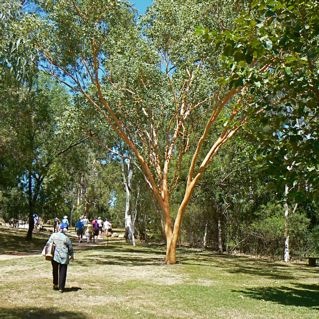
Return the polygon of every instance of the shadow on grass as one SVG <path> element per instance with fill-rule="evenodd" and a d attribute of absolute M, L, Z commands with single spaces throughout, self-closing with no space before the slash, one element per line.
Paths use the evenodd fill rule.
<path fill-rule="evenodd" d="M 67 287 L 69 288 L 64 288 L 64 293 L 72 292 L 76 292 L 83 289 L 79 287 Z"/>
<path fill-rule="evenodd" d="M 165 253 L 165 246 L 163 249 L 160 244 L 159 246 L 151 245 L 137 246 L 133 246 L 130 244 L 123 242 L 124 241 L 117 243 L 116 242 L 108 243 L 105 241 L 101 241 L 96 244 L 88 243 L 74 243 L 74 247 L 77 249 L 82 250 L 99 250 L 112 251 L 126 253 L 130 253 L 137 254 L 141 253 L 145 254 L 164 255 Z"/>
<path fill-rule="evenodd" d="M 98 244 L 76 244 L 75 250 L 82 251 L 89 251 L 90 253 L 81 260 L 77 259 L 77 264 L 84 266 L 91 266 L 93 262 L 94 264 L 116 265 L 131 266 L 162 265 L 164 261 L 165 253 L 161 247 L 151 246 L 152 247 L 146 246 L 133 247 L 128 244 L 124 243 L 117 245 L 116 244 L 110 245 L 105 245 L 102 243 Z"/>
<path fill-rule="evenodd" d="M 64 318 L 73 319 L 87 319 L 90 318 L 81 313 L 74 312 L 70 311 L 59 311 L 55 309 L 50 309 L 28 308 L 0 308 L 0 318 L 3 319 L 66 319 Z"/>
<path fill-rule="evenodd" d="M 129 255 L 123 255 L 123 256 L 108 254 L 103 254 L 103 256 L 97 254 L 93 254 L 77 261 L 77 264 L 82 265 L 80 266 L 90 267 L 94 264 L 105 265 L 132 266 L 145 266 L 149 265 L 154 266 L 158 266 L 163 265 L 164 258 L 150 257 L 151 256 L 146 257 L 138 253 L 136 255 L 132 255 L 130 252 Z"/>
<path fill-rule="evenodd" d="M 125 256 L 121 257 L 115 257 L 109 258 L 105 260 L 97 260 L 97 264 L 119 265 L 128 266 L 148 266 L 146 265 L 153 266 L 160 266 L 164 264 L 164 258 L 159 259 L 157 258 L 143 258 L 139 256 L 134 257 L 130 257 Z"/>
<path fill-rule="evenodd" d="M 99 264 L 130 265 L 140 266 L 138 265 L 148 265 L 161 264 L 164 258 L 165 253 L 162 247 L 154 246 L 144 246 L 134 247 L 122 241 L 122 242 L 101 240 L 96 243 L 77 243 L 76 239 L 71 236 L 71 237 L 75 251 L 85 251 L 97 253 L 88 258 L 90 264 L 94 261 Z M 26 230 L 0 227 L 0 254 L 19 256 L 40 254 L 44 245 L 51 234 L 41 232 L 34 234 L 31 241 L 26 241 Z M 86 257 L 82 264 L 84 265 L 89 264 Z M 161 256 L 158 259 L 157 256 Z"/>
<path fill-rule="evenodd" d="M 319 285 L 296 284 L 294 287 L 269 287 L 253 288 L 237 291 L 236 292 L 246 296 L 247 297 L 255 299 L 268 301 L 288 306 L 305 307 L 312 308 L 315 310 L 319 310 Z"/>
<path fill-rule="evenodd" d="M 279 280 L 291 280 L 296 279 L 292 269 L 289 268 L 284 265 L 273 263 L 268 261 L 264 263 L 259 261 L 252 262 L 248 260 L 246 262 L 241 260 L 235 263 L 234 262 L 232 269 L 229 270 L 230 273 L 237 274 L 246 274 L 255 276 L 259 276 L 272 279 Z"/>
<path fill-rule="evenodd" d="M 218 267 L 232 274 L 252 275 L 279 280 L 288 280 L 295 279 L 297 275 L 294 272 L 294 267 L 289 267 L 284 263 L 269 261 L 271 260 L 253 258 L 246 256 L 238 256 L 222 254 L 218 254 L 210 251 L 198 249 L 179 247 L 177 251 L 177 263 L 186 265 L 210 267 Z M 127 243 L 123 242 L 100 240 L 96 244 L 90 243 L 77 243 L 72 236 L 74 243 L 75 252 L 85 251 L 89 253 L 82 258 L 77 260 L 77 264 L 89 267 L 93 264 L 129 266 L 158 266 L 163 265 L 165 256 L 165 245 L 153 245 L 133 246 Z M 29 255 L 40 254 L 43 247 L 50 234 L 46 233 L 38 233 L 34 234 L 32 241 L 25 241 L 26 231 L 0 227 L 0 254 L 21 255 Z M 306 270 L 308 274 L 317 273 L 316 269 L 298 265 L 299 270 Z"/>
<path fill-rule="evenodd" d="M 267 259 L 256 258 L 245 256 L 238 256 L 205 252 L 192 253 L 188 254 L 185 252 L 179 259 L 179 263 L 201 266 L 210 266 L 219 267 L 232 274 L 238 274 L 258 276 L 278 280 L 292 280 L 299 276 L 295 273 L 296 267 L 301 271 L 305 271 L 309 274 L 317 274 L 317 270 L 306 265 L 297 264 L 294 266 L 291 264 L 286 264 L 280 261 L 274 261 Z"/>
<path fill-rule="evenodd" d="M 0 228 L 0 254 L 21 255 L 26 255 L 39 254 L 42 250 L 42 249 L 46 242 L 50 235 L 46 234 L 40 233 L 34 234 L 33 238 L 30 242 L 26 240 L 26 236 L 27 232 L 23 229 L 18 230 L 9 228 Z"/>
<path fill-rule="evenodd" d="M 232 274 L 238 274 L 258 276 L 278 280 L 292 280 L 296 278 L 295 269 L 282 262 L 244 256 L 238 256 L 222 254 L 190 248 L 178 248 L 177 255 L 177 264 L 210 267 L 218 267 Z M 95 244 L 77 244 L 76 249 L 94 252 L 93 254 L 91 253 L 82 260 L 77 262 L 83 266 L 89 266 L 93 263 L 98 264 L 132 266 L 148 266 L 146 265 L 156 266 L 163 265 L 165 256 L 165 246 L 149 245 L 134 247 L 125 243 L 118 245 L 114 243 L 106 245 L 102 242 Z M 298 265 L 298 270 L 305 270 L 309 273 L 316 273 L 316 271 L 306 266 Z"/>

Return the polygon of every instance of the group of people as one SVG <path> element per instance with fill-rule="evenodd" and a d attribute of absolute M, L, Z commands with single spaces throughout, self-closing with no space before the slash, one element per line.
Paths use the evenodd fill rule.
<path fill-rule="evenodd" d="M 61 224 L 65 225 L 67 230 L 68 230 L 69 226 L 70 222 L 69 224 L 68 216 L 65 215 L 60 222 L 60 219 L 57 217 L 55 217 L 53 221 L 53 232 L 58 232 L 59 230 L 59 225 Z"/>
<path fill-rule="evenodd" d="M 74 252 L 71 240 L 67 235 L 67 233 L 70 224 L 66 215 L 61 221 L 56 217 L 54 220 L 54 230 L 47 242 L 47 245 L 54 243 L 55 247 L 54 253 L 51 262 L 52 266 L 53 284 L 53 289 L 63 293 L 65 289 L 66 278 L 69 261 L 74 259 Z M 100 217 L 91 221 L 85 216 L 81 216 L 74 226 L 76 230 L 79 242 L 82 242 L 83 236 L 85 235 L 88 243 L 91 240 L 95 241 L 102 232 L 105 232 L 107 236 L 112 233 L 112 225 L 106 218 L 104 222 Z"/>
<path fill-rule="evenodd" d="M 89 220 L 86 216 L 81 216 L 77 221 L 75 225 L 75 229 L 77 234 L 79 243 L 83 241 L 84 236 L 86 237 L 86 241 L 89 242 L 91 241 L 94 242 L 101 236 L 104 231 L 107 237 L 108 236 L 113 233 L 112 232 L 112 225 L 106 218 L 104 222 L 101 217 L 95 218 L 93 220 Z"/>

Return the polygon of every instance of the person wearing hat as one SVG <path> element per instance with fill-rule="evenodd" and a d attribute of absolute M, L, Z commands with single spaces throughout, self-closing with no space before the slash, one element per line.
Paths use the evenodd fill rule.
<path fill-rule="evenodd" d="M 62 224 L 66 224 L 68 226 L 66 227 L 68 230 L 69 226 L 68 216 L 64 216 L 62 220 L 61 221 Z"/>
<path fill-rule="evenodd" d="M 51 262 L 52 264 L 53 286 L 53 290 L 58 290 L 63 293 L 65 286 L 67 273 L 67 269 L 70 259 L 74 259 L 74 254 L 71 240 L 69 238 L 66 234 L 68 224 L 61 223 L 59 226 L 59 231 L 51 235 L 47 243 L 48 244 L 55 243 L 55 248 L 54 255 Z"/>

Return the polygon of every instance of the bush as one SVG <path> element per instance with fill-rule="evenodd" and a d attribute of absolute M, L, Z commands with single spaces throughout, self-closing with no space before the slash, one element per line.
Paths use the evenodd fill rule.
<path fill-rule="evenodd" d="M 250 237 L 250 241 L 252 241 L 252 249 L 254 253 L 262 255 L 282 256 L 284 248 L 285 234 L 285 224 L 284 207 L 280 204 L 269 203 L 269 204 L 262 206 L 258 212 L 259 220 L 252 223 L 250 227 L 251 236 Z M 309 235 L 307 231 L 310 222 L 303 211 L 297 211 L 293 214 L 288 215 L 288 233 L 290 241 L 290 250 L 292 255 L 302 255 L 306 248 L 307 239 Z"/>

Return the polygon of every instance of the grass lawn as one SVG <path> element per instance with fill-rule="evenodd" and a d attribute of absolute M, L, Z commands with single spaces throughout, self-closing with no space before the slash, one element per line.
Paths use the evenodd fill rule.
<path fill-rule="evenodd" d="M 14 230 L 0 227 L 0 318 L 13 319 L 19 318 L 60 319 L 64 318 L 77 319 L 102 319 L 175 318 L 210 319 L 219 318 L 232 319 L 269 318 L 310 319 L 319 318 L 319 269 L 296 263 L 288 264 L 239 256 L 217 255 L 211 252 L 187 249 L 179 249 L 178 254 L 178 264 L 169 266 L 162 264 L 165 247 L 133 247 L 121 242 L 103 241 L 96 245 L 74 243 L 76 253 L 75 260 L 69 264 L 66 290 L 63 294 L 52 290 L 51 264 L 40 255 L 42 248 L 49 234 L 35 234 L 32 243 L 25 241 L 26 230 Z"/>

